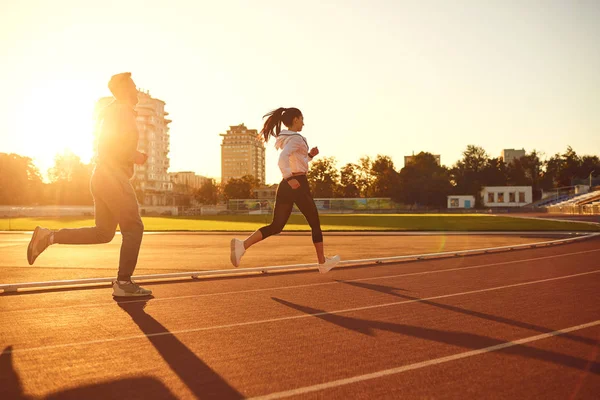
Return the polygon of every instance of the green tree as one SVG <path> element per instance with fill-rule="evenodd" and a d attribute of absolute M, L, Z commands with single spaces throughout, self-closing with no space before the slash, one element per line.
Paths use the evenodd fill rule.
<path fill-rule="evenodd" d="M 393 162 L 389 156 L 378 155 L 371 165 L 371 175 L 373 178 L 371 195 L 374 197 L 391 197 L 395 191 L 397 191 L 399 187 L 399 175 L 394 166 Z"/>
<path fill-rule="evenodd" d="M 358 180 L 360 192 L 362 197 L 372 197 L 374 177 L 372 174 L 372 159 L 368 156 L 360 157 L 357 167 L 359 179 Z"/>
<path fill-rule="evenodd" d="M 523 168 L 525 172 L 525 176 L 527 180 L 527 184 L 532 186 L 533 194 L 533 200 L 535 201 L 541 199 L 541 183 L 543 167 L 543 163 L 540 158 L 541 154 L 534 150 L 530 153 L 519 159 Z"/>
<path fill-rule="evenodd" d="M 503 186 L 507 185 L 508 173 L 508 169 L 504 161 L 500 158 L 492 158 L 488 159 L 486 164 L 483 168 L 481 172 L 481 181 L 484 186 Z"/>
<path fill-rule="evenodd" d="M 213 205 L 217 204 L 218 200 L 219 190 L 218 186 L 216 184 L 214 179 L 210 179 L 205 183 L 196 191 L 195 195 L 195 199 L 202 204 Z"/>
<path fill-rule="evenodd" d="M 234 199 L 249 199 L 254 198 L 253 190 L 259 185 L 258 181 L 251 175 L 246 175 L 239 179 L 233 178 L 228 181 L 223 187 L 223 193 L 225 200 Z"/>
<path fill-rule="evenodd" d="M 310 168 L 307 174 L 307 179 L 314 197 L 323 198 L 333 198 L 338 191 L 339 173 L 336 167 L 336 161 L 334 157 L 324 157 L 324 158 L 311 162 Z"/>
<path fill-rule="evenodd" d="M 90 180 L 93 169 L 92 165 L 82 163 L 79 156 L 67 151 L 65 153 L 56 155 L 54 167 L 48 169 L 48 174 L 50 181 L 49 190 L 52 203 L 62 205 L 89 205 L 93 204 L 93 199 L 90 189 Z"/>
<path fill-rule="evenodd" d="M 581 172 L 582 160 L 572 148 L 573 147 L 569 146 L 566 151 L 562 156 L 563 162 L 563 167 L 559 173 L 559 181 L 558 183 L 562 186 L 572 186 L 575 180 L 580 177 Z"/>
<path fill-rule="evenodd" d="M 340 185 L 338 191 L 341 197 L 346 198 L 355 198 L 360 196 L 360 176 L 358 171 L 358 167 L 356 164 L 348 163 L 340 171 Z"/>
<path fill-rule="evenodd" d="M 399 174 L 399 189 L 395 191 L 392 199 L 398 202 L 406 204 L 415 204 L 430 207 L 445 208 L 447 204 L 447 197 L 451 192 L 452 188 L 449 171 L 445 167 L 438 165 L 436 159 L 431 153 L 421 152 L 414 157 L 413 161 L 404 167 Z"/>
<path fill-rule="evenodd" d="M 9 205 L 19 205 L 40 204 L 44 202 L 43 195 L 43 190 L 44 186 L 39 171 L 35 166 L 31 158 L 22 156 L 15 154 L 0 153 L 0 204 Z"/>
<path fill-rule="evenodd" d="M 485 168 L 490 165 L 489 158 L 484 149 L 474 145 L 469 145 L 463 153 L 463 158 L 456 163 L 450 171 L 450 175 L 453 186 L 453 193 L 461 195 L 473 195 L 476 200 L 476 207 L 482 207 L 481 189 L 485 185 L 484 178 Z"/>

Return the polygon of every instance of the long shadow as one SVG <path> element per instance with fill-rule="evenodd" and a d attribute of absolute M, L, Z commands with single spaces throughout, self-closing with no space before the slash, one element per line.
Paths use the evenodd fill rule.
<path fill-rule="evenodd" d="M 0 398 L 4 399 L 25 400 L 31 399 L 29 396 L 25 396 L 20 378 L 14 367 L 12 350 L 13 350 L 12 346 L 9 346 L 4 349 L 2 354 L 0 354 Z"/>
<path fill-rule="evenodd" d="M 177 399 L 164 384 L 155 378 L 147 377 L 137 377 L 82 386 L 53 393 L 43 398 L 51 400 L 64 400 L 68 399 L 79 400 L 83 399 L 90 400 L 103 400 L 111 398 L 176 400 Z M 20 377 L 14 367 L 13 359 L 12 346 L 8 346 L 0 356 L 0 398 L 8 400 L 33 400 L 34 398 L 24 394 L 23 388 Z"/>
<path fill-rule="evenodd" d="M 237 399 L 244 396 L 232 387 L 174 335 L 164 335 L 156 336 L 152 334 L 169 332 L 167 328 L 150 315 L 145 312 L 145 307 L 150 298 L 144 302 L 132 303 L 125 300 L 116 300 L 118 304 L 132 319 L 139 327 L 144 334 L 148 335 L 148 339 L 171 368 L 198 399 Z"/>
<path fill-rule="evenodd" d="M 534 331 L 544 333 L 552 332 L 556 329 L 553 329 L 524 322 L 510 319 L 490 314 L 484 313 L 444 304 L 407 295 L 395 292 L 402 289 L 382 285 L 378 285 L 360 282 L 354 282 L 337 280 L 337 282 L 353 286 L 367 289 L 387 294 L 404 299 L 413 300 L 420 303 L 447 310 L 484 319 Z M 561 337 L 582 343 L 593 345 L 597 344 L 597 340 L 582 337 L 568 333 L 561 335 Z"/>
<path fill-rule="evenodd" d="M 155 378 L 147 377 L 138 377 L 134 378 L 129 378 L 78 387 L 50 394 L 43 399 L 48 400 L 102 400 L 118 398 L 131 400 L 133 399 L 148 400 L 152 399 L 169 400 L 177 400 L 177 398 L 164 384 Z"/>
<path fill-rule="evenodd" d="M 507 342 L 471 333 L 441 330 L 402 324 L 354 318 L 326 312 L 322 310 L 300 305 L 277 298 L 272 297 L 273 300 L 286 306 L 347 329 L 374 337 L 375 330 L 380 330 L 460 347 L 473 350 L 477 350 L 506 343 Z M 517 345 L 497 351 L 508 354 L 545 361 L 600 375 L 600 362 L 577 358 L 572 356 L 521 345 Z"/>

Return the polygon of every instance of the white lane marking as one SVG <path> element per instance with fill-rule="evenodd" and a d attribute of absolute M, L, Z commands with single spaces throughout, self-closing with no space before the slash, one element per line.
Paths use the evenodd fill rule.
<path fill-rule="evenodd" d="M 600 249 L 582 251 L 555 255 L 509 261 L 446 269 L 425 271 L 365 278 L 361 278 L 343 281 L 344 283 L 351 282 L 366 281 L 410 276 L 414 276 L 466 270 L 483 268 L 502 265 L 507 265 L 570 256 L 600 251 Z M 167 301 L 187 299 L 215 296 L 252 293 L 276 290 L 294 289 L 330 285 L 340 284 L 339 280 L 331 282 L 323 282 L 308 284 L 275 287 L 222 292 L 159 298 L 150 299 L 152 303 L 163 301 Z M 80 304 L 52 307 L 44 307 L 28 309 L 4 310 L 0 310 L 0 313 L 23 312 L 60 309 L 87 307 L 114 306 L 117 304 L 114 302 Z M 120 305 L 125 304 L 148 302 L 147 298 L 146 300 L 132 300 L 119 302 Z"/>
<path fill-rule="evenodd" d="M 469 351 L 407 365 L 343 379 L 336 380 L 324 383 L 294 389 L 251 398 L 253 400 L 268 400 L 277 399 L 319 391 L 364 381 L 401 373 L 412 370 L 423 368 L 479 355 L 533 342 L 600 325 L 600 320 L 599 320 L 555 331 L 495 345 L 476 350 Z"/>
<path fill-rule="evenodd" d="M 600 269 L 583 273 L 545 279 L 495 287 L 491 288 L 475 290 L 451 294 L 441 295 L 425 298 L 399 301 L 395 302 L 366 306 L 331 311 L 274 318 L 206 327 L 179 330 L 129 336 L 61 344 L 35 347 L 3 351 L 0 355 L 18 352 L 29 352 L 41 350 L 57 349 L 76 346 L 107 343 L 161 336 L 174 335 L 230 328 L 293 320 L 325 315 L 339 314 L 393 306 L 433 300 L 467 295 L 536 284 L 599 273 Z"/>

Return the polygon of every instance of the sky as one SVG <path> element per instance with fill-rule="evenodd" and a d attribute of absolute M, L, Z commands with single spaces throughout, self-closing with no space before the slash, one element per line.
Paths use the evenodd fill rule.
<path fill-rule="evenodd" d="M 110 95 L 106 85 L 112 74 L 129 71 L 139 88 L 164 101 L 171 120 L 170 172 L 189 171 L 219 179 L 221 133 L 240 123 L 260 131 L 265 113 L 280 106 L 301 108 L 305 119 L 304 136 L 326 156 L 335 156 L 339 167 L 365 156 L 389 155 L 398 170 L 404 166 L 403 156 L 424 151 L 441 155 L 442 165 L 451 166 L 462 157 L 462 152 L 471 144 L 483 147 L 491 157 L 498 157 L 502 149 L 538 150 L 548 158 L 570 146 L 580 155 L 600 155 L 600 2 L 596 0 L 458 0 L 454 1 L 354 0 L 210 0 L 127 0 L 92 2 L 76 0 L 0 0 L 0 151 L 32 157 L 43 174 L 52 166 L 55 155 L 69 149 L 88 163 L 93 152 L 92 119 L 94 104 L 99 97 Z M 282 178 L 277 166 L 277 153 L 269 142 L 266 155 L 267 183 L 276 183 Z"/>

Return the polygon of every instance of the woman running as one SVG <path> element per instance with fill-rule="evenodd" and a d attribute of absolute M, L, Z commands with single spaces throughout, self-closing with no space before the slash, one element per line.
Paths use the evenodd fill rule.
<path fill-rule="evenodd" d="M 337 255 L 330 258 L 324 257 L 323 239 L 318 212 L 311 194 L 306 174 L 308 170 L 308 162 L 319 154 L 318 148 L 309 149 L 306 139 L 299 133 L 304 125 L 303 116 L 300 110 L 296 108 L 278 108 L 262 117 L 268 117 L 261 131 L 266 143 L 272 135 L 276 139 L 275 148 L 281 151 L 278 164 L 283 176 L 277 190 L 273 219 L 270 225 L 263 226 L 243 241 L 235 238 L 231 240 L 231 262 L 236 267 L 240 266 L 240 261 L 246 249 L 272 235 L 280 233 L 286 224 L 295 204 L 305 217 L 312 230 L 312 240 L 316 250 L 320 272 L 325 273 L 332 269 L 341 259 Z M 282 123 L 289 129 L 281 131 Z"/>

